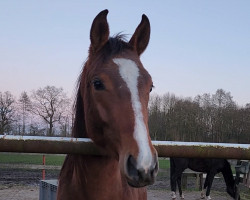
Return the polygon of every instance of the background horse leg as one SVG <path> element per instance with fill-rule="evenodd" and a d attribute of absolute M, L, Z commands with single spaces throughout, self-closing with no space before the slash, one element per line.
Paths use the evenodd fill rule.
<path fill-rule="evenodd" d="M 237 170 L 236 172 L 235 183 L 234 183 L 235 197 L 234 199 L 236 200 L 240 200 L 240 196 L 239 193 L 240 193 L 239 189 L 240 175 L 240 174 Z"/>
<path fill-rule="evenodd" d="M 183 172 L 187 167 L 188 169 L 188 159 L 184 158 L 170 158 L 170 177 L 171 189 L 172 193 L 171 195 L 172 199 L 176 199 L 176 182 L 177 182 L 179 190 L 179 192 L 181 199 L 184 199 L 184 197 L 182 193 L 181 184 L 181 177 Z"/>
<path fill-rule="evenodd" d="M 170 178 L 171 192 L 171 198 L 174 200 L 176 199 L 176 180 L 177 182 L 176 174 L 175 174 L 172 172 L 171 171 Z"/>
<path fill-rule="evenodd" d="M 213 182 L 214 177 L 216 174 L 217 173 L 213 172 L 210 171 L 207 175 L 206 180 L 207 178 L 207 186 L 206 195 L 206 199 L 209 200 L 211 199 L 210 194 L 211 187 Z"/>
<path fill-rule="evenodd" d="M 172 191 L 171 196 L 173 200 L 177 199 L 176 198 L 176 183 L 178 184 L 179 194 L 181 199 L 184 199 L 184 195 L 182 193 L 181 184 L 181 180 L 182 172 L 184 171 L 178 171 L 176 172 L 170 176 L 171 190 Z"/>
<path fill-rule="evenodd" d="M 180 174 L 177 178 L 177 183 L 179 191 L 180 198 L 183 199 L 184 199 L 184 195 L 182 193 L 181 182 L 181 178 L 182 174 Z"/>
<path fill-rule="evenodd" d="M 172 200 L 175 200 L 176 198 L 176 184 L 177 178 L 176 173 L 174 160 L 171 158 L 170 159 L 170 178 L 171 192 L 171 196 Z"/>
<path fill-rule="evenodd" d="M 206 177 L 204 185 L 202 189 L 201 195 L 201 199 L 204 199 L 205 197 L 205 193 L 207 192 L 205 192 L 208 185 L 208 175 L 206 175 Z"/>

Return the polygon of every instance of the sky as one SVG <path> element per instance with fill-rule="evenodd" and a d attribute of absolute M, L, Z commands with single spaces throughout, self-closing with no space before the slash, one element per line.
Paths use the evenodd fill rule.
<path fill-rule="evenodd" d="M 243 106 L 250 101 L 250 0 L 202 0 L 162 0 L 152 1 L 148 0 L 140 1 L 129 0 L 125 1 L 108 1 L 46 0 L 42 1 L 34 0 L 14 0 L 8 1 L 0 0 L 0 92 L 9 91 L 15 96 L 20 96 L 21 92 L 25 91 L 29 92 L 48 85 L 62 87 L 69 96 L 74 94 L 77 79 L 88 54 L 88 49 L 90 44 L 89 35 L 91 25 L 94 18 L 99 12 L 105 9 L 109 10 L 108 19 L 111 36 L 121 32 L 128 35 L 128 41 L 141 20 L 142 14 L 147 14 L 151 24 L 151 36 L 149 45 L 141 57 L 142 63 L 152 76 L 155 88 L 154 92 L 158 94 L 171 93 L 183 97 L 193 97 L 207 93 L 214 94 L 217 89 L 223 89 L 227 92 L 231 92 L 234 101 Z"/>

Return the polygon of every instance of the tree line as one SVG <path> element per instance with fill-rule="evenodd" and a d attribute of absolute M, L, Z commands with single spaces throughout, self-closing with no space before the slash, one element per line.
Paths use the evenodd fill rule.
<path fill-rule="evenodd" d="M 229 92 L 227 92 L 222 89 L 218 89 L 214 94 L 208 94 L 198 95 L 194 98 L 183 98 L 167 93 L 163 95 L 159 95 L 155 94 L 151 95 L 149 105 L 149 127 L 151 138 L 155 140 L 191 141 L 208 142 L 250 143 L 250 103 L 242 107 L 238 106 Z M 58 88 L 54 86 L 47 86 L 33 91 L 29 94 L 23 91 L 17 100 L 10 92 L 0 92 L 0 134 L 24 135 L 70 136 L 74 117 L 72 105 L 74 100 L 68 97 L 62 88 Z"/>
<path fill-rule="evenodd" d="M 214 94 L 209 94 L 197 95 L 194 99 L 177 97 L 173 94 L 155 95 L 151 96 L 149 107 L 149 126 L 151 137 L 154 140 L 192 141 L 203 142 L 214 142 L 245 143 L 250 143 L 250 103 L 242 107 L 238 106 L 229 92 L 227 92 L 222 89 L 218 89 Z"/>
<path fill-rule="evenodd" d="M 0 92 L 0 134 L 23 135 L 40 135 L 53 136 L 58 135 L 65 136 L 69 136 L 71 132 L 73 117 L 71 100 L 67 96 L 62 88 L 57 88 L 54 86 L 48 86 L 32 91 L 30 95 L 26 92 L 22 92 L 19 98 L 17 99 L 8 91 L 4 92 Z"/>

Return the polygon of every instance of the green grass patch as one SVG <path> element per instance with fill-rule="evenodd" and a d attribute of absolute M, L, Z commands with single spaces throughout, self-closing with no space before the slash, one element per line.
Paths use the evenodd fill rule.
<path fill-rule="evenodd" d="M 159 158 L 159 168 L 162 169 L 169 169 L 170 167 L 170 160 L 168 159 Z"/>
<path fill-rule="evenodd" d="M 0 163 L 11 164 L 27 164 L 42 165 L 43 157 L 43 155 L 41 154 L 33 154 L 13 153 L 0 153 Z M 46 154 L 46 165 L 52 165 L 59 166 L 63 164 L 65 157 L 65 155 L 56 155 Z M 169 159 L 167 159 L 159 158 L 159 168 L 162 169 L 169 169 L 170 167 L 170 163 Z"/>
<path fill-rule="evenodd" d="M 11 164 L 27 164 L 42 165 L 43 163 L 43 155 L 39 154 L 31 154 L 5 153 L 0 153 L 0 163 Z M 65 155 L 46 155 L 46 165 L 53 165 L 58 166 L 62 165 L 65 158 Z"/>
<path fill-rule="evenodd" d="M 46 155 L 46 165 L 54 165 L 61 166 L 63 164 L 65 157 L 65 155 Z"/>

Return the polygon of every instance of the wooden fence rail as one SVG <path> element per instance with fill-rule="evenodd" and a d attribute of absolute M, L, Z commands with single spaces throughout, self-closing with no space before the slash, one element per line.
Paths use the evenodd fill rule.
<path fill-rule="evenodd" d="M 103 151 L 102 151 L 96 146 L 93 143 L 90 139 L 86 138 L 79 138 L 57 137 L 24 136 L 0 135 L 0 152 L 11 152 L 34 153 L 64 154 L 78 154 L 101 155 Z M 209 158 L 218 158 L 237 159 L 241 159 L 250 160 L 250 144 L 241 144 L 219 143 L 211 143 L 189 142 L 160 141 L 153 141 L 154 146 L 158 152 L 158 157 L 186 157 Z"/>

